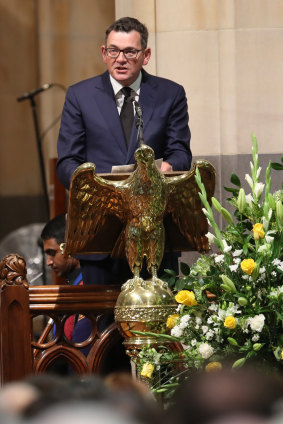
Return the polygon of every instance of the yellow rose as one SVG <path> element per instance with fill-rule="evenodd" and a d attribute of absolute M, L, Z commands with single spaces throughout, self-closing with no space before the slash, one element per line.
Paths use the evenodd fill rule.
<path fill-rule="evenodd" d="M 260 238 L 263 238 L 265 234 L 263 230 L 263 224 L 259 223 L 255 223 L 257 224 L 253 225 L 253 229 L 252 230 L 254 235 L 254 239 L 257 240 Z"/>
<path fill-rule="evenodd" d="M 211 362 L 206 365 L 205 370 L 207 372 L 213 372 L 222 370 L 222 364 L 219 362 Z"/>
<path fill-rule="evenodd" d="M 192 306 L 197 305 L 197 301 L 196 301 L 194 291 L 182 290 L 180 292 L 179 291 L 175 297 L 175 300 L 179 303 L 183 304 L 187 306 Z"/>
<path fill-rule="evenodd" d="M 166 324 L 167 328 L 172 329 L 176 324 L 179 317 L 179 315 L 177 314 L 174 314 L 170 315 L 167 319 L 167 320 Z"/>
<path fill-rule="evenodd" d="M 241 267 L 242 271 L 249 275 L 251 275 L 253 271 L 256 266 L 256 262 L 252 259 L 244 259 L 241 263 Z"/>
<path fill-rule="evenodd" d="M 224 325 L 225 327 L 232 330 L 233 329 L 235 328 L 237 323 L 236 324 L 236 319 L 232 316 L 228 316 L 225 318 Z"/>
<path fill-rule="evenodd" d="M 141 376 L 147 378 L 151 378 L 152 376 L 153 371 L 155 366 L 150 363 L 145 363 L 143 366 L 141 373 Z"/>

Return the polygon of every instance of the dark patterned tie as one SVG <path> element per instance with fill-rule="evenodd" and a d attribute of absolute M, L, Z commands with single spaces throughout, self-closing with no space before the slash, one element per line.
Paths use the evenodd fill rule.
<path fill-rule="evenodd" d="M 125 87 L 121 89 L 121 91 L 124 95 L 124 101 L 120 114 L 120 118 L 125 137 L 128 147 L 130 139 L 132 130 L 132 129 L 134 118 L 133 104 L 134 96 L 134 91 L 129 87 Z"/>

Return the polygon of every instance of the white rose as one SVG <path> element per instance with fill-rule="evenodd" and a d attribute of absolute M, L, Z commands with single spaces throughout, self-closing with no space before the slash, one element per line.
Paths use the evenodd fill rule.
<path fill-rule="evenodd" d="M 253 317 L 249 318 L 248 319 L 248 323 L 253 331 L 261 332 L 263 328 L 265 320 L 265 316 L 262 314 L 260 314 Z"/>
<path fill-rule="evenodd" d="M 203 359 L 208 359 L 214 352 L 212 346 L 207 343 L 201 343 L 198 348 L 198 350 L 201 355 Z"/>

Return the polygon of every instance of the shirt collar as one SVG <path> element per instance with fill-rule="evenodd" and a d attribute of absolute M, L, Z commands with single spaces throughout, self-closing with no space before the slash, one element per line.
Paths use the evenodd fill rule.
<path fill-rule="evenodd" d="M 115 97 L 119 91 L 124 87 L 110 75 L 110 81 L 112 85 L 114 91 Z M 139 93 L 141 82 L 142 77 L 142 73 L 140 72 L 138 77 L 135 82 L 131 84 L 130 87 L 131 88 L 137 93 Z"/>

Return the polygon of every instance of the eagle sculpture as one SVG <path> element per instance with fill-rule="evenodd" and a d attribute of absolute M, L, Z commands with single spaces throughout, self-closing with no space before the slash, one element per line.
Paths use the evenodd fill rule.
<path fill-rule="evenodd" d="M 155 277 L 163 256 L 165 243 L 164 217 L 169 214 L 181 233 L 187 240 L 191 250 L 208 251 L 207 230 L 207 221 L 202 211 L 202 206 L 198 195 L 199 189 L 195 180 L 195 168 L 199 169 L 209 200 L 214 193 L 215 179 L 215 171 L 212 165 L 206 161 L 198 161 L 192 170 L 172 176 L 162 174 L 155 164 L 153 148 L 143 144 L 135 151 L 136 169 L 126 179 L 121 175 L 120 179 L 115 181 L 95 174 L 95 165 L 91 163 L 85 163 L 79 166 L 74 172 L 71 183 L 69 197 L 69 206 L 66 233 L 65 255 L 71 255 L 84 252 L 93 253 L 89 247 L 99 234 L 101 239 L 113 236 L 110 231 L 105 231 L 101 236 L 101 229 L 105 228 L 106 220 L 114 216 L 119 225 L 111 251 L 111 256 L 119 256 L 126 255 L 130 267 L 135 277 L 138 277 L 143 264 L 144 258 L 146 258 L 148 271 Z"/>

